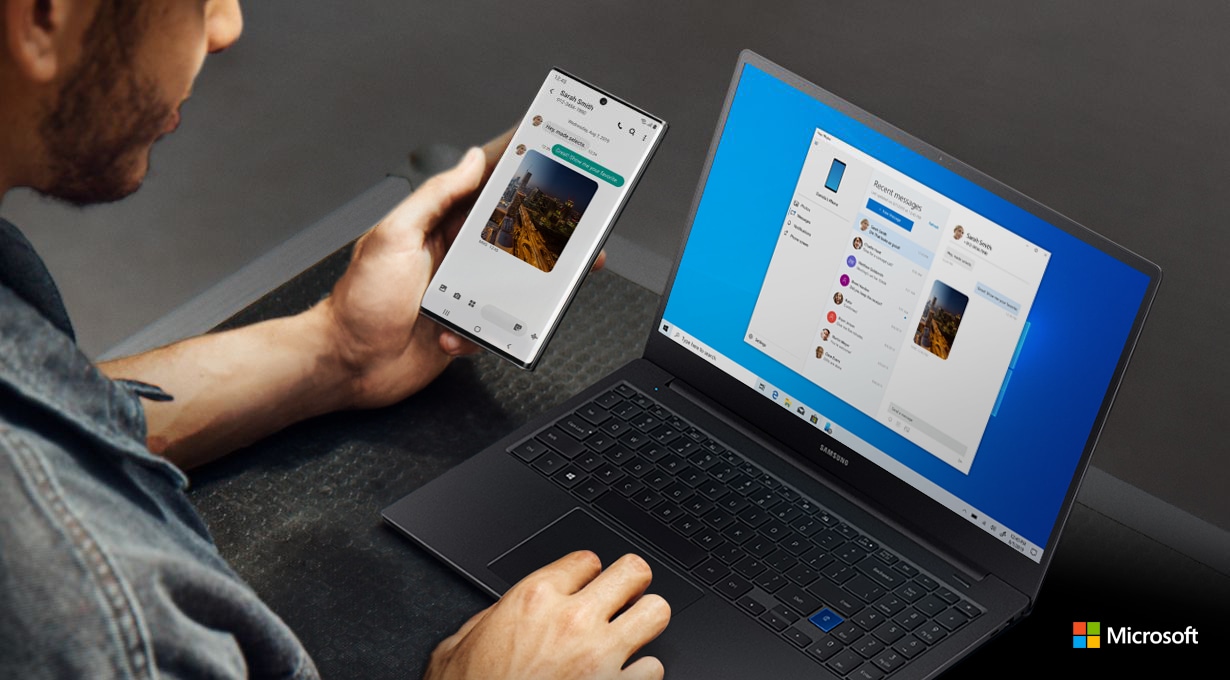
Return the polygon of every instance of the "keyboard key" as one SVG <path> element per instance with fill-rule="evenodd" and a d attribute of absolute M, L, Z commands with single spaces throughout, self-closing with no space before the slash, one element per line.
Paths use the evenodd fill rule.
<path fill-rule="evenodd" d="M 552 448 L 568 458 L 574 458 L 583 451 L 585 447 L 581 442 L 565 433 L 565 432 L 557 427 L 552 427 L 540 433 L 537 438 L 547 444 Z"/>
<path fill-rule="evenodd" d="M 907 602 L 913 602 L 924 596 L 924 592 L 917 584 L 911 583 L 906 583 L 896 590 L 895 594 L 903 600 Z"/>
<path fill-rule="evenodd" d="M 776 544 L 772 541 L 762 536 L 755 536 L 744 545 L 744 549 L 750 554 L 756 557 L 764 558 L 776 550 Z"/>
<path fill-rule="evenodd" d="M 838 584 L 844 583 L 855 575 L 855 571 L 844 563 L 838 560 L 834 560 L 821 569 L 821 574 L 831 581 Z"/>
<path fill-rule="evenodd" d="M 784 637 L 800 648 L 805 648 L 813 643 L 813 638 L 804 631 L 795 626 L 786 630 L 783 634 Z"/>
<path fill-rule="evenodd" d="M 856 625 L 849 621 L 838 626 L 831 631 L 832 635 L 848 645 L 857 640 L 863 636 L 863 631 Z"/>
<path fill-rule="evenodd" d="M 623 401 L 622 397 L 614 392 L 608 392 L 595 398 L 595 402 L 604 409 L 609 409 Z"/>
<path fill-rule="evenodd" d="M 852 542 L 848 542 L 836 548 L 833 552 L 835 556 L 849 564 L 854 564 L 862 560 L 866 554 L 861 547 Z"/>
<path fill-rule="evenodd" d="M 613 489 L 625 496 L 631 496 L 645 489 L 643 485 L 633 478 L 626 477 L 612 485 Z"/>
<path fill-rule="evenodd" d="M 700 520 L 687 514 L 684 514 L 672 523 L 672 527 L 681 534 L 685 536 L 690 536 L 698 531 L 703 526 Z"/>
<path fill-rule="evenodd" d="M 827 636 L 807 648 L 807 653 L 819 660 L 824 661 L 843 649 L 845 647 L 838 639 Z"/>
<path fill-rule="evenodd" d="M 735 571 L 748 578 L 753 578 L 764 571 L 766 567 L 763 562 L 749 555 L 736 563 L 734 567 Z"/>
<path fill-rule="evenodd" d="M 775 595 L 778 600 L 796 612 L 803 614 L 815 611 L 821 604 L 819 599 L 807 593 L 800 588 L 792 584 L 787 584 L 777 591 Z"/>
<path fill-rule="evenodd" d="M 798 563 L 785 572 L 785 576 L 790 580 L 802 586 L 806 586 L 816 580 L 819 576 L 818 572 L 805 564 Z"/>
<path fill-rule="evenodd" d="M 739 522 L 734 522 L 722 530 L 722 535 L 729 541 L 736 544 L 741 544 L 747 540 L 754 534 L 754 530 Z"/>
<path fill-rule="evenodd" d="M 533 467 L 548 476 L 553 474 L 564 466 L 567 461 L 562 455 L 554 451 L 550 451 L 536 459 L 532 464 Z"/>
<path fill-rule="evenodd" d="M 975 618 L 983 612 L 975 605 L 967 601 L 962 600 L 955 606 L 969 618 Z"/>
<path fill-rule="evenodd" d="M 868 662 L 857 668 L 847 676 L 848 680 L 881 680 L 885 677 L 885 673 L 877 668 L 874 664 Z"/>
<path fill-rule="evenodd" d="M 645 489 L 636 494 L 632 495 L 630 499 L 633 503 L 646 510 L 651 509 L 659 503 L 663 501 L 663 497 L 653 490 Z"/>
<path fill-rule="evenodd" d="M 720 560 L 709 558 L 694 570 L 695 575 L 704 582 L 711 585 L 726 577 L 731 571 Z"/>
<path fill-rule="evenodd" d="M 710 554 L 727 564 L 731 564 L 744 557 L 744 553 L 737 545 L 722 541 L 717 547 L 710 550 Z"/>
<path fill-rule="evenodd" d="M 789 583 L 780 575 L 771 571 L 767 571 L 755 578 L 755 584 L 766 592 L 773 593 L 785 586 Z"/>
<path fill-rule="evenodd" d="M 853 643 L 852 648 L 865 658 L 870 658 L 882 652 L 885 648 L 885 644 L 873 636 L 866 635 Z"/>
<path fill-rule="evenodd" d="M 907 603 L 902 600 L 892 593 L 888 593 L 878 599 L 874 604 L 875 608 L 887 616 L 891 616 L 896 614 L 906 607 Z"/>
<path fill-rule="evenodd" d="M 734 516 L 719 507 L 713 509 L 704 516 L 705 522 L 717 529 L 722 529 L 735 522 Z"/>
<path fill-rule="evenodd" d="M 790 531 L 779 540 L 779 547 L 793 555 L 799 556 L 813 546 L 809 541 L 797 533 Z"/>
<path fill-rule="evenodd" d="M 955 630 L 966 623 L 968 619 L 963 613 L 953 607 L 940 613 L 934 620 L 948 630 L 951 631 Z"/>
<path fill-rule="evenodd" d="M 929 595 L 915 603 L 913 605 L 927 617 L 931 618 L 935 616 L 946 608 L 946 604 L 939 598 L 933 595 Z"/>
<path fill-rule="evenodd" d="M 882 548 L 874 553 L 876 557 L 888 565 L 892 565 L 899 561 L 899 558 L 894 555 L 886 549 Z"/>
<path fill-rule="evenodd" d="M 893 617 L 893 621 L 902 627 L 905 631 L 910 631 L 925 622 L 925 617 L 916 610 L 908 609 Z"/>
<path fill-rule="evenodd" d="M 559 421 L 558 425 L 562 430 L 578 440 L 583 440 L 596 433 L 595 427 L 587 420 L 577 415 L 569 416 Z"/>
<path fill-rule="evenodd" d="M 531 439 L 509 450 L 524 462 L 529 463 L 550 449 L 547 445 L 534 439 Z"/>
<path fill-rule="evenodd" d="M 687 498 L 682 503 L 682 507 L 691 514 L 702 517 L 715 508 L 714 504 L 701 496 L 695 495 Z"/>
<path fill-rule="evenodd" d="M 578 497 L 586 501 L 591 501 L 599 496 L 606 491 L 606 486 L 592 479 L 587 478 L 571 490 Z"/>
<path fill-rule="evenodd" d="M 862 665 L 863 661 L 862 657 L 852 650 L 848 649 L 844 649 L 828 659 L 827 665 L 842 676 L 852 673 L 856 668 Z"/>
<path fill-rule="evenodd" d="M 947 631 L 937 623 L 925 623 L 914 631 L 914 635 L 929 645 L 934 644 L 947 635 Z"/>
<path fill-rule="evenodd" d="M 604 408 L 594 403 L 583 405 L 576 413 L 593 425 L 599 425 L 603 422 L 611 417 L 610 413 Z"/>
<path fill-rule="evenodd" d="M 657 428 L 662 422 L 649 413 L 641 413 L 634 417 L 629 419 L 629 423 L 643 432 L 647 433 Z"/>
<path fill-rule="evenodd" d="M 893 589 L 904 583 L 904 578 L 899 574 L 891 570 L 877 559 L 865 559 L 857 565 L 859 571 L 876 581 L 881 585 L 889 589 Z"/>
<path fill-rule="evenodd" d="M 634 450 L 638 449 L 643 446 L 649 443 L 648 435 L 635 430 L 630 430 L 619 436 L 619 441 L 623 444 Z"/>
<path fill-rule="evenodd" d="M 890 673 L 898 669 L 905 663 L 906 659 L 901 653 L 891 649 L 885 649 L 873 659 L 873 663 L 886 673 Z"/>
<path fill-rule="evenodd" d="M 752 585 L 738 576 L 732 574 L 727 576 L 719 581 L 715 586 L 716 590 L 721 594 L 730 599 L 735 599 L 743 595 L 752 589 Z"/>
<path fill-rule="evenodd" d="M 574 467 L 570 466 L 566 466 L 553 475 L 552 479 L 565 488 L 572 488 L 581 482 L 585 476 L 581 471 Z"/>
<path fill-rule="evenodd" d="M 862 610 L 864 606 L 858 599 L 846 592 L 836 585 L 822 578 L 807 587 L 807 591 L 819 598 L 823 603 L 844 616 L 850 616 Z"/>
<path fill-rule="evenodd" d="M 651 464 L 640 458 L 633 458 L 624 464 L 624 470 L 636 477 L 641 477 L 649 473 L 652 468 Z"/>
<path fill-rule="evenodd" d="M 938 587 L 938 583 L 926 575 L 920 573 L 915 580 L 922 585 L 922 587 L 929 591 L 936 589 Z"/>
<path fill-rule="evenodd" d="M 624 401 L 609 410 L 610 412 L 625 420 L 635 417 L 642 412 L 641 408 L 629 401 Z M 621 433 L 627 427 L 625 422 L 617 427 Z"/>
<path fill-rule="evenodd" d="M 908 577 L 912 577 L 916 576 L 920 573 L 917 568 L 907 562 L 901 561 L 894 565 L 894 568 Z"/>
<path fill-rule="evenodd" d="M 871 631 L 886 620 L 886 617 L 880 612 L 873 608 L 866 608 L 851 618 L 858 625 L 865 630 Z"/>
<path fill-rule="evenodd" d="M 605 434 L 598 434 L 587 439 L 585 445 L 592 450 L 600 452 L 604 452 L 616 444 L 615 438 Z"/>
<path fill-rule="evenodd" d="M 830 632 L 835 628 L 845 622 L 843 618 L 831 609 L 826 607 L 809 617 L 809 621 L 818 628 L 826 633 Z"/>
<path fill-rule="evenodd" d="M 624 474 L 616 467 L 609 463 L 603 463 L 600 467 L 593 471 L 593 475 L 599 480 L 609 485 L 624 477 Z"/>
<path fill-rule="evenodd" d="M 793 623 L 792 614 L 784 614 L 779 611 L 780 607 L 764 612 L 759 618 L 769 624 L 770 627 L 779 632 L 783 631 Z"/>
<path fill-rule="evenodd" d="M 901 654 L 907 659 L 915 657 L 926 649 L 926 644 L 914 637 L 909 637 L 901 640 L 893 645 L 893 649 Z"/>
<path fill-rule="evenodd" d="M 871 602 L 879 598 L 884 593 L 884 589 L 862 575 L 856 575 L 844 584 L 845 589 L 857 596 L 865 602 Z"/>
<path fill-rule="evenodd" d="M 739 599 L 735 604 L 741 609 L 755 616 L 759 615 L 767 610 L 765 606 L 756 600 L 749 596 Z"/>
<path fill-rule="evenodd" d="M 872 632 L 875 636 L 887 645 L 891 645 L 904 636 L 906 631 L 902 626 L 892 621 L 886 621 Z"/>
<path fill-rule="evenodd" d="M 671 523 L 683 516 L 687 516 L 680 507 L 668 501 L 658 505 L 649 513 L 666 523 Z"/>
<path fill-rule="evenodd" d="M 703 528 L 691 536 L 692 541 L 703 548 L 707 549 L 711 549 L 723 543 L 723 541 L 718 533 L 708 528 Z"/>
<path fill-rule="evenodd" d="M 636 390 L 625 383 L 621 383 L 613 388 L 613 389 L 625 398 L 630 398 L 640 395 Z"/>
<path fill-rule="evenodd" d="M 955 604 L 961 598 L 947 588 L 941 587 L 935 593 L 935 595 L 949 604 Z"/>

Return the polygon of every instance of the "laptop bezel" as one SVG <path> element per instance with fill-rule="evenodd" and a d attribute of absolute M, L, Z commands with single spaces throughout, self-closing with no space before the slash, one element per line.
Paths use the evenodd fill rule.
<path fill-rule="evenodd" d="M 643 356 L 758 429 L 769 434 L 791 452 L 795 463 L 854 494 L 873 500 L 877 510 L 915 535 L 917 539 L 974 567 L 995 575 L 1033 599 L 1047 570 L 1123 376 L 1160 283 L 1161 269 L 1155 264 L 1092 231 L 761 56 L 745 49 L 739 57 L 700 176 L 673 264 Z M 1150 280 L 1062 503 L 1040 562 L 1032 561 L 856 453 L 660 333 L 663 317 L 741 78 L 749 65 L 795 88 L 979 186 L 1025 210 L 1146 275 Z M 844 455 L 845 463 L 819 452 L 820 442 Z"/>

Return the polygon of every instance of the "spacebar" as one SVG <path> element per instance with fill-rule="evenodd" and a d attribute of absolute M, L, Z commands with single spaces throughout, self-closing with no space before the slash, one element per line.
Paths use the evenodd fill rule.
<path fill-rule="evenodd" d="M 643 512 L 615 493 L 607 493 L 595 501 L 595 506 L 604 511 L 630 528 L 657 548 L 689 569 L 699 563 L 706 557 L 706 553 L 669 528 L 660 523 L 657 519 Z"/>

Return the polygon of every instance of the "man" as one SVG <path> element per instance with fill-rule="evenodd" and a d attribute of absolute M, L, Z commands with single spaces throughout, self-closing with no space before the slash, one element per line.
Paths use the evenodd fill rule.
<path fill-rule="evenodd" d="M 458 218 L 507 142 L 506 137 L 466 154 L 457 167 L 428 181 L 357 244 L 352 263 L 328 299 L 304 314 L 195 339 L 94 368 L 77 349 L 58 293 L 41 262 L 15 227 L 0 221 L 0 677 L 257 677 L 314 678 L 317 670 L 293 634 L 227 566 L 185 496 L 182 472 L 303 418 L 338 409 L 374 407 L 399 401 L 434 379 L 454 357 L 476 349 L 417 315 L 418 302 L 459 224 Z M 207 54 L 225 49 L 239 37 L 242 24 L 238 0 L 0 0 L 0 195 L 19 185 L 80 205 L 116 200 L 136 190 L 145 176 L 153 143 L 179 125 L 179 111 Z M 633 653 L 665 628 L 670 610 L 660 597 L 639 597 L 651 579 L 646 563 L 627 556 L 602 571 L 595 555 L 579 552 L 537 571 L 439 645 L 428 668 L 430 678 L 661 678 L 661 663 L 648 657 L 622 668 Z"/>

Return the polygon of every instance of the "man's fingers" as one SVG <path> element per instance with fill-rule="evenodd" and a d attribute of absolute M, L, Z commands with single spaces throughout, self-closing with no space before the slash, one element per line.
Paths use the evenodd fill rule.
<path fill-rule="evenodd" d="M 484 172 L 483 155 L 479 149 L 471 148 L 454 167 L 430 178 L 390 213 L 380 225 L 384 237 L 400 240 L 406 236 L 406 232 L 414 230 L 429 232 L 452 206 L 478 189 Z"/>
<path fill-rule="evenodd" d="M 437 647 L 435 651 L 438 653 L 448 653 L 463 640 L 464 640 L 471 630 L 481 622 L 491 612 L 491 606 L 478 612 L 469 619 L 454 633 L 450 636 L 444 639 Z"/>
<path fill-rule="evenodd" d="M 653 594 L 646 594 L 610 623 L 616 639 L 624 645 L 619 651 L 629 656 L 662 633 L 669 623 L 671 612 L 669 604 L 660 596 Z"/>
<path fill-rule="evenodd" d="M 484 181 L 490 175 L 509 144 L 512 137 L 516 129 L 516 125 L 486 143 L 481 147 L 485 157 L 485 164 Z"/>
<path fill-rule="evenodd" d="M 595 260 L 591 268 L 591 273 L 601 270 L 605 265 L 607 257 L 605 249 L 599 252 L 599 254 Z"/>
<path fill-rule="evenodd" d="M 450 331 L 442 331 L 439 338 L 441 350 L 448 355 L 453 357 L 464 356 L 479 353 L 482 349 L 477 345 Z"/>
<path fill-rule="evenodd" d="M 568 595 L 578 592 L 597 577 L 601 572 L 602 566 L 598 557 L 590 551 L 578 551 L 565 556 L 556 561 L 545 566 L 525 577 L 521 583 L 534 581 L 551 583 L 558 591 Z"/>
<path fill-rule="evenodd" d="M 664 676 L 664 668 L 660 660 L 655 657 L 643 657 L 628 666 L 621 672 L 620 677 L 626 680 L 661 680 Z"/>
<path fill-rule="evenodd" d="M 583 594 L 592 600 L 593 604 L 608 619 L 642 594 L 651 581 L 652 575 L 650 568 L 646 562 L 638 556 L 629 554 L 622 557 L 609 566 L 586 587 Z"/>

